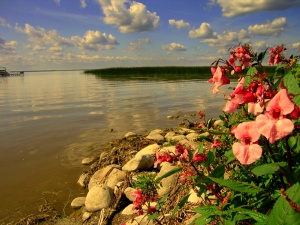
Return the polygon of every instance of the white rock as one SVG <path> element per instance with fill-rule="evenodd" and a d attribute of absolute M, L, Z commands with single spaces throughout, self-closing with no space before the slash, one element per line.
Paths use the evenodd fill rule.
<path fill-rule="evenodd" d="M 82 216 L 82 220 L 83 222 L 87 220 L 91 217 L 92 213 L 86 212 L 84 212 Z"/>
<path fill-rule="evenodd" d="M 138 152 L 137 153 L 135 156 L 135 158 L 140 157 L 142 155 L 155 155 L 156 153 L 160 148 L 160 146 L 159 145 L 155 143 L 156 144 L 152 144 L 147 146 Z"/>
<path fill-rule="evenodd" d="M 182 132 L 183 130 L 185 134 L 193 133 L 196 131 L 191 129 L 185 128 L 181 128 Z"/>
<path fill-rule="evenodd" d="M 198 144 L 192 141 L 190 141 L 186 139 L 182 140 L 178 143 L 180 143 L 185 146 L 189 147 L 193 149 L 197 149 L 198 148 Z"/>
<path fill-rule="evenodd" d="M 203 200 L 202 198 L 198 197 L 197 193 L 192 189 L 190 191 L 190 195 L 188 199 L 188 202 L 196 204 L 200 204 Z"/>
<path fill-rule="evenodd" d="M 96 161 L 98 159 L 95 157 L 86 157 L 88 158 L 84 158 L 82 161 L 82 165 L 89 165 Z"/>
<path fill-rule="evenodd" d="M 164 132 L 164 131 L 160 129 L 156 129 L 154 130 L 153 130 L 149 133 L 153 133 L 154 135 L 154 133 L 159 134 L 163 134 Z"/>
<path fill-rule="evenodd" d="M 153 220 L 148 220 L 148 217 L 144 215 L 140 215 L 140 216 L 133 218 L 135 219 L 131 219 L 125 223 L 127 224 L 125 225 L 151 225 L 155 224 L 153 222 Z"/>
<path fill-rule="evenodd" d="M 90 212 L 94 212 L 104 208 L 108 208 L 111 204 L 113 200 L 113 196 L 112 189 L 106 185 L 104 184 L 100 184 L 102 185 L 97 185 L 91 188 L 88 193 L 86 197 L 85 206 L 86 206 L 86 210 Z"/>
<path fill-rule="evenodd" d="M 150 133 L 146 138 L 150 140 L 153 140 L 159 143 L 162 143 L 163 142 L 165 138 L 161 135 L 157 133 Z"/>
<path fill-rule="evenodd" d="M 175 136 L 175 132 L 171 131 L 169 132 L 165 135 L 166 140 L 171 141 L 169 140 L 173 140 L 171 139 Z"/>
<path fill-rule="evenodd" d="M 81 187 L 85 187 L 85 180 L 88 174 L 86 173 L 82 173 L 84 174 L 81 174 L 77 182 Z"/>
<path fill-rule="evenodd" d="M 129 171 L 146 170 L 152 168 L 154 164 L 154 159 L 151 155 L 147 154 L 149 155 L 141 155 L 132 159 L 125 164 L 122 168 L 123 171 Z"/>
<path fill-rule="evenodd" d="M 137 134 L 133 132 L 129 132 L 127 133 L 126 133 L 124 137 L 127 138 L 137 136 Z"/>
<path fill-rule="evenodd" d="M 213 125 L 215 127 L 213 128 L 224 126 L 224 121 L 222 120 L 216 120 Z"/>
<path fill-rule="evenodd" d="M 162 148 L 161 148 L 159 152 L 161 153 L 168 152 L 175 154 L 176 146 L 167 146 Z"/>
<path fill-rule="evenodd" d="M 85 205 L 85 203 L 86 197 L 78 197 L 74 199 L 71 203 L 71 207 L 75 209 L 81 208 L 81 207 Z"/>
<path fill-rule="evenodd" d="M 177 135 L 173 137 L 172 140 L 177 141 L 181 141 L 186 139 L 185 135 Z"/>
<path fill-rule="evenodd" d="M 186 134 L 186 138 L 190 141 L 194 141 L 198 139 L 197 138 L 199 137 L 199 134 L 195 133 L 191 133 L 187 135 Z"/>
<path fill-rule="evenodd" d="M 135 191 L 137 190 L 131 187 L 127 187 L 124 191 L 125 196 L 131 201 L 133 202 L 135 200 L 135 196 L 134 195 L 130 195 Z"/>
<path fill-rule="evenodd" d="M 111 165 L 110 165 L 95 172 L 91 178 L 89 182 L 88 188 L 89 190 L 94 186 L 101 183 L 102 182 L 103 184 L 104 180 L 104 179 L 106 175 L 112 168 L 113 171 L 113 168 L 117 168 L 120 166 L 113 164 Z"/>
<path fill-rule="evenodd" d="M 133 210 L 133 204 L 130 204 L 122 210 L 121 214 L 124 215 L 132 215 L 137 213 L 137 210 Z"/>
<path fill-rule="evenodd" d="M 158 195 L 162 197 L 163 196 L 170 192 L 175 186 L 177 182 L 179 176 L 178 173 L 176 173 L 168 177 L 161 180 L 161 186 L 158 190 Z M 166 164 L 162 164 L 160 172 L 157 174 L 157 178 L 161 177 L 162 176 L 168 172 L 178 167 L 174 166 L 173 166 L 169 163 L 164 163 Z"/>

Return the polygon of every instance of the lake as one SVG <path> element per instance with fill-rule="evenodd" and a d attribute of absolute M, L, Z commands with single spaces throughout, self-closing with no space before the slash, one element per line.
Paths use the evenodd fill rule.
<path fill-rule="evenodd" d="M 214 95 L 211 91 L 211 85 L 205 80 L 154 80 L 143 77 L 132 79 L 105 79 L 90 75 L 86 75 L 79 71 L 57 71 L 53 72 L 27 72 L 25 76 L 0 78 L 0 187 L 0 224 L 17 219 L 27 214 L 37 212 L 38 206 L 48 201 L 55 201 L 60 211 L 64 203 L 68 205 L 76 197 L 85 195 L 85 190 L 81 189 L 76 183 L 80 175 L 86 167 L 81 165 L 81 160 L 85 157 L 98 155 L 105 143 L 117 138 L 122 138 L 127 132 L 132 131 L 138 134 L 145 134 L 153 129 L 178 127 L 185 114 L 194 114 L 200 109 L 205 111 L 208 118 L 217 118 L 224 103 L 223 94 Z M 179 119 L 166 119 L 167 115 L 180 115 Z"/>

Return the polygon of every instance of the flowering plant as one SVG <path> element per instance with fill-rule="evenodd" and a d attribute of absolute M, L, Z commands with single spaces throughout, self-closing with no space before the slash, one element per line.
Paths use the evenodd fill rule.
<path fill-rule="evenodd" d="M 262 63 L 268 50 L 259 54 L 255 53 L 249 45 L 240 45 L 230 50 L 230 58 L 226 60 L 220 59 L 212 63 L 211 71 L 213 76 L 209 81 L 213 83 L 212 92 L 218 93 L 220 87 L 231 82 L 228 76 L 238 76 L 238 82 L 233 92 L 229 95 L 223 108 L 223 113 L 218 121 L 211 120 L 206 121 L 204 112 L 199 111 L 198 115 L 201 120 L 197 125 L 197 129 L 202 133 L 208 133 L 209 135 L 198 137 L 203 140 L 197 149 L 192 149 L 187 146 L 177 145 L 175 153 L 171 154 L 167 153 L 157 154 L 156 166 L 162 162 L 180 162 L 180 179 L 188 183 L 201 196 L 205 195 L 203 205 L 193 210 L 200 215 L 194 223 L 199 225 L 208 224 L 258 224 L 296 224 L 300 219 L 300 137 L 299 133 L 300 125 L 300 87 L 300 65 L 298 64 L 299 56 L 287 58 L 284 57 L 285 46 L 281 45 L 269 50 L 270 57 L 268 61 L 269 65 L 277 65 L 275 73 L 268 73 Z M 210 197 L 214 195 L 214 200 Z"/>

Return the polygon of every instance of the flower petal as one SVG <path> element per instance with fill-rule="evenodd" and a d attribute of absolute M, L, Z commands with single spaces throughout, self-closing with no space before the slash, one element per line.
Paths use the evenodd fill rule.
<path fill-rule="evenodd" d="M 260 158 L 262 154 L 262 149 L 260 145 L 256 144 L 252 144 L 248 145 L 241 143 L 234 143 L 233 146 L 233 153 L 238 160 L 239 160 L 241 164 L 250 164 L 254 162 Z"/>

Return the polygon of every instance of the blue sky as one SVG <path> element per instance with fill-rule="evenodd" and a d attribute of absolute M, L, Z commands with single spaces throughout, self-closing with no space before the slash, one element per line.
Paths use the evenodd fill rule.
<path fill-rule="evenodd" d="M 20 70 L 98 68 L 133 66 L 170 66 L 179 65 L 188 66 L 209 65 L 216 59 L 229 57 L 228 49 L 241 43 L 250 43 L 256 52 L 262 51 L 278 44 L 285 44 L 288 49 L 287 56 L 300 53 L 300 0 L 261 0 L 257 1 L 247 0 L 103 0 L 0 0 L 0 66 L 5 66 L 10 70 Z"/>

